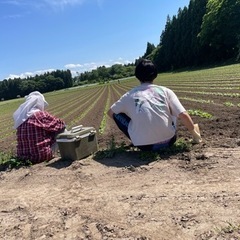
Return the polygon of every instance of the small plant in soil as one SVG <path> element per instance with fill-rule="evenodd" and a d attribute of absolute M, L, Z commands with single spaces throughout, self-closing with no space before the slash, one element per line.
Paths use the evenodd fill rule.
<path fill-rule="evenodd" d="M 164 158 L 165 159 L 172 155 L 173 155 L 184 152 L 189 152 L 191 148 L 191 144 L 185 141 L 184 139 L 180 138 L 172 145 L 172 146 L 164 148 L 161 149 L 156 152 L 151 151 L 145 152 L 140 152 L 140 159 L 143 160 L 150 161 L 154 161 L 159 160 Z"/>
<path fill-rule="evenodd" d="M 191 109 L 188 110 L 189 115 L 194 116 L 198 116 L 200 117 L 209 119 L 213 117 L 211 114 L 198 109 L 197 110 Z"/>
<path fill-rule="evenodd" d="M 19 168 L 23 166 L 30 166 L 31 164 L 31 162 L 27 160 L 28 161 L 24 160 L 24 161 L 18 158 L 11 153 L 7 153 L 1 152 L 0 155 L 0 171 L 3 171 L 8 169 Z"/>
<path fill-rule="evenodd" d="M 225 102 L 222 104 L 228 107 L 232 107 L 235 106 L 233 103 L 228 101 L 229 102 Z"/>
<path fill-rule="evenodd" d="M 123 142 L 118 146 L 113 135 L 112 135 L 110 140 L 107 143 L 107 148 L 103 150 L 101 150 L 95 153 L 95 158 L 98 159 L 108 158 L 112 158 L 114 157 L 116 153 L 122 152 L 126 150 L 126 144 Z"/>

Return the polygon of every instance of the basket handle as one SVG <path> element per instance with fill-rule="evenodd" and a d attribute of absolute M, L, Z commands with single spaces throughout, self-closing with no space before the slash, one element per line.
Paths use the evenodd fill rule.
<path fill-rule="evenodd" d="M 71 133 L 74 133 L 80 131 L 82 129 L 83 125 L 79 125 L 77 126 L 73 127 L 72 126 Z"/>

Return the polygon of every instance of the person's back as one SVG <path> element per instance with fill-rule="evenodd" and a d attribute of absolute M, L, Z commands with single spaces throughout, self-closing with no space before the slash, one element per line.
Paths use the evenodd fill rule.
<path fill-rule="evenodd" d="M 47 112 L 39 111 L 34 114 L 30 117 L 23 123 L 17 128 L 17 156 L 22 159 L 26 159 L 36 163 L 52 159 L 53 155 L 51 147 L 55 142 L 55 137 L 56 133 L 62 130 L 64 124 L 60 122 L 57 124 L 52 124 L 54 128 L 51 128 L 49 124 L 44 123 L 48 117 L 49 120 L 50 116 Z M 53 119 L 55 118 L 50 117 Z"/>
<path fill-rule="evenodd" d="M 133 89 L 122 98 L 122 102 L 125 106 L 125 112 L 131 119 L 130 123 L 129 121 L 128 131 L 131 137 L 132 142 L 136 145 L 144 145 L 153 144 L 166 141 L 172 138 L 175 134 L 175 126 L 174 128 L 175 118 L 171 114 L 169 110 L 171 103 L 168 98 L 168 90 L 167 88 L 148 83 L 145 83 Z"/>
<path fill-rule="evenodd" d="M 47 104 L 42 94 L 38 92 L 33 92 L 26 97 L 26 101 L 17 109 L 13 115 L 14 119 L 14 127 L 17 131 L 17 157 L 23 160 L 29 160 L 34 163 L 38 163 L 44 161 L 52 159 L 53 157 L 52 147 L 55 142 L 56 133 L 57 134 L 65 129 L 65 124 L 62 120 L 51 115 L 47 112 L 43 110 Z"/>
<path fill-rule="evenodd" d="M 130 138 L 133 144 L 143 150 L 156 150 L 160 148 L 172 145 L 176 140 L 176 119 L 180 118 L 183 123 L 192 134 L 196 142 L 202 141 L 200 135 L 196 132 L 191 118 L 173 91 L 165 87 L 154 85 L 153 81 L 157 76 L 157 70 L 153 63 L 150 60 L 142 59 L 137 65 L 135 69 L 135 75 L 142 85 L 136 87 L 125 94 L 116 102 L 112 105 L 108 112 L 108 115 L 113 118 L 120 130 L 124 132 L 127 137 Z"/>

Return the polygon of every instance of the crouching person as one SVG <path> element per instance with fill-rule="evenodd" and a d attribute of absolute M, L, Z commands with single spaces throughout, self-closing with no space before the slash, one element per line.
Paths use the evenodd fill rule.
<path fill-rule="evenodd" d="M 140 81 L 140 85 L 126 93 L 116 102 L 112 105 L 107 114 L 114 120 L 121 131 L 132 141 L 133 145 L 144 151 L 157 151 L 164 147 L 170 147 L 176 140 L 176 128 L 177 118 L 181 121 L 192 135 L 194 142 L 199 143 L 201 139 L 200 133 L 194 124 L 190 116 L 182 105 L 173 91 L 165 87 L 156 85 L 153 84 L 153 80 L 157 77 L 157 70 L 153 63 L 150 60 L 142 59 L 137 65 L 135 69 L 135 76 Z"/>
<path fill-rule="evenodd" d="M 17 138 L 17 157 L 23 160 L 29 160 L 33 163 L 39 163 L 48 160 L 50 160 L 54 157 L 52 148 L 55 148 L 56 142 L 55 138 L 57 134 L 64 131 L 65 127 L 65 123 L 60 119 L 55 117 L 48 113 L 45 109 L 48 105 L 43 95 L 39 91 L 34 91 L 25 97 L 25 102 L 19 106 L 19 108 L 15 111 L 13 115 L 14 123 L 14 128 L 18 131 L 16 132 Z"/>

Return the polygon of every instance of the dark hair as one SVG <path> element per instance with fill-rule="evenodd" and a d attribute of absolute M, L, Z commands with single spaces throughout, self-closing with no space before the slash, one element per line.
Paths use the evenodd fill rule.
<path fill-rule="evenodd" d="M 140 82 L 152 82 L 157 76 L 157 70 L 154 64 L 150 60 L 146 59 L 141 59 L 138 63 L 135 69 L 135 74 L 136 78 L 138 78 Z"/>

